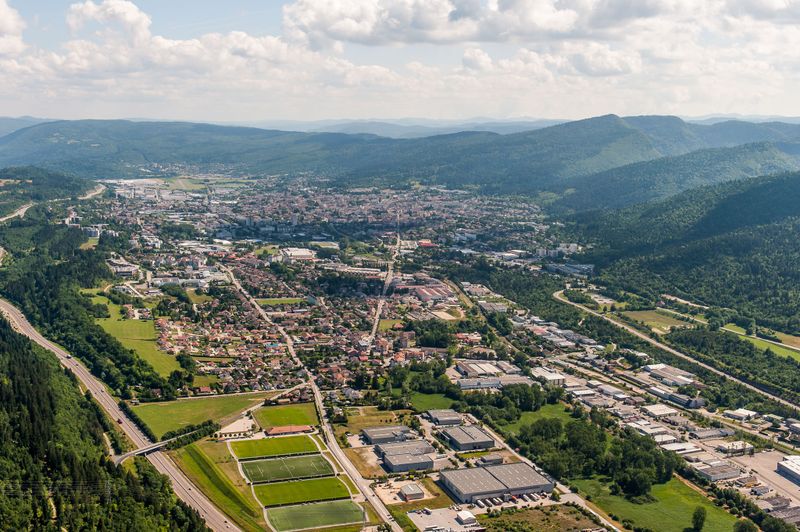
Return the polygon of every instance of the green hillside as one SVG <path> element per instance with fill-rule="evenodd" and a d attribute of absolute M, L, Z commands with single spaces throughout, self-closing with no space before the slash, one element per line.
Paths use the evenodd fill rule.
<path fill-rule="evenodd" d="M 800 173 L 791 173 L 691 190 L 664 201 L 634 207 L 614 212 L 584 214 L 574 218 L 576 231 L 595 242 L 596 246 L 586 260 L 596 261 L 602 268 L 601 278 L 610 286 L 635 291 L 654 298 L 664 292 L 682 295 L 709 305 L 732 308 L 765 324 L 790 332 L 800 331 L 800 235 Z"/>
<path fill-rule="evenodd" d="M 559 211 L 578 211 L 602 208 L 618 208 L 668 197 L 689 189 L 729 181 L 767 175 L 799 169 L 800 161 L 769 143 L 759 143 L 727 148 L 717 148 L 698 150 L 684 155 L 667 157 L 628 165 L 598 173 L 569 180 L 563 183 L 560 191 L 563 196 L 552 207 Z"/>

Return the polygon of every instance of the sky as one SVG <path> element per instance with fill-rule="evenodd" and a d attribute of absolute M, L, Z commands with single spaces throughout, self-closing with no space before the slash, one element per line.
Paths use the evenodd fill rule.
<path fill-rule="evenodd" d="M 421 117 L 434 119 L 503 118 L 525 117 L 571 119 L 608 114 L 674 114 L 684 116 L 720 114 L 800 116 L 800 0 L 120 0 L 0 0 L 0 115 L 57 118 L 149 118 L 224 122 Z"/>

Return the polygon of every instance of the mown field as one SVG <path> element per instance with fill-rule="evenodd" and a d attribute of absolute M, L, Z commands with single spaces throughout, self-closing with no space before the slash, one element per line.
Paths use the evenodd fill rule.
<path fill-rule="evenodd" d="M 350 501 L 333 501 L 328 502 L 309 504 L 298 506 L 291 506 L 275 508 L 268 510 L 267 517 L 273 527 L 280 532 L 301 529 L 312 529 L 352 523 L 364 522 L 364 513 L 361 507 Z"/>
<path fill-rule="evenodd" d="M 560 419 L 564 425 L 571 420 L 570 413 L 566 411 L 563 404 L 558 403 L 556 404 L 544 404 L 538 411 L 530 412 L 523 412 L 519 420 L 515 422 L 503 426 L 502 430 L 511 434 L 517 434 L 522 426 L 530 424 L 539 419 L 546 418 L 556 418 Z"/>
<path fill-rule="evenodd" d="M 408 410 L 382 411 L 373 406 L 367 406 L 348 409 L 347 414 L 347 423 L 334 425 L 334 431 L 337 437 L 347 432 L 357 434 L 361 429 L 376 426 L 399 423 L 401 415 L 412 412 Z"/>
<path fill-rule="evenodd" d="M 262 531 L 266 525 L 258 502 L 253 498 L 249 487 L 239 474 L 234 461 L 228 452 L 226 445 L 207 441 L 198 442 L 172 452 L 180 468 L 206 496 L 210 499 L 234 522 L 245 531 Z"/>
<path fill-rule="evenodd" d="M 266 438 L 253 440 L 232 441 L 230 445 L 236 457 L 242 459 L 262 457 L 271 457 L 297 454 L 314 453 L 318 452 L 318 447 L 308 435 L 300 435 L 298 436 L 293 436 Z"/>
<path fill-rule="evenodd" d="M 227 418 L 262 402 L 270 393 L 266 393 L 206 397 L 154 403 L 147 403 L 132 407 L 134 411 L 150 428 L 158 437 L 169 431 L 178 429 L 188 425 L 201 423 L 209 419 L 216 421 Z"/>
<path fill-rule="evenodd" d="M 266 406 L 253 412 L 254 419 L 265 430 L 271 427 L 293 425 L 315 425 L 319 424 L 319 420 L 317 416 L 315 404 L 311 402 L 307 403 L 302 403 L 271 406 Z"/>
<path fill-rule="evenodd" d="M 337 477 L 327 477 L 322 478 L 254 485 L 255 496 L 266 507 L 339 499 L 346 499 L 350 497 L 350 492 L 344 483 Z"/>
<path fill-rule="evenodd" d="M 690 324 L 680 320 L 665 313 L 654 310 L 648 311 L 630 311 L 622 313 L 626 316 L 637 321 L 645 323 L 650 329 L 659 334 L 665 334 L 669 332 L 674 328 L 681 328 L 690 326 Z"/>
<path fill-rule="evenodd" d="M 451 407 L 454 401 L 443 394 L 428 394 L 417 392 L 412 392 L 409 398 L 414 409 L 419 412 L 424 412 L 433 409 L 446 409 Z"/>
<path fill-rule="evenodd" d="M 591 495 L 592 502 L 609 514 L 614 514 L 621 520 L 631 520 L 634 526 L 664 532 L 681 532 L 692 527 L 691 518 L 696 507 L 701 506 L 708 512 L 703 532 L 730 532 L 733 528 L 736 518 L 713 504 L 710 500 L 674 477 L 669 483 L 652 486 L 651 492 L 656 502 L 636 504 L 621 496 L 611 495 L 607 486 L 595 479 L 580 480 L 572 482 L 580 488 L 581 493 Z"/>
<path fill-rule="evenodd" d="M 330 463 L 318 454 L 301 456 L 242 462 L 241 467 L 246 477 L 252 482 L 271 482 L 295 479 L 334 475 L 334 470 Z"/>
<path fill-rule="evenodd" d="M 157 334 L 153 320 L 131 320 L 123 318 L 122 307 L 113 303 L 101 295 L 95 295 L 92 302 L 105 304 L 109 308 L 110 318 L 98 318 L 96 322 L 109 334 L 114 337 L 124 346 L 135 351 L 138 356 L 150 363 L 157 372 L 167 378 L 172 371 L 181 369 L 175 357 L 160 350 L 157 345 Z"/>

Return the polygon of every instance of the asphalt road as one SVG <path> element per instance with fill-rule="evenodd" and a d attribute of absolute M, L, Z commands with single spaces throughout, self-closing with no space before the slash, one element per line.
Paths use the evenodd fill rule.
<path fill-rule="evenodd" d="M 795 404 L 756 387 L 725 372 L 704 363 L 694 358 L 672 348 L 654 339 L 631 326 L 617 321 L 603 314 L 568 300 L 563 294 L 563 290 L 553 294 L 553 297 L 559 301 L 576 307 L 583 311 L 606 320 L 645 341 L 673 355 L 691 362 L 709 371 L 735 382 L 776 402 L 792 408 L 798 408 L 799 405 Z"/>
<path fill-rule="evenodd" d="M 340 447 L 326 418 L 321 393 L 312 377 L 308 382 L 311 387 L 320 416 L 320 422 L 327 441 L 328 447 L 350 477 L 354 482 L 366 501 L 373 506 L 379 517 L 389 524 L 394 532 L 402 532 L 402 528 L 396 523 L 387 508 L 370 487 L 370 483 L 361 476 Z M 224 267 L 222 269 L 227 273 L 232 283 L 248 300 L 257 311 L 264 321 L 276 327 L 284 339 L 291 358 L 308 372 L 295 350 L 292 338 L 281 325 L 274 323 L 254 297 L 245 290 L 230 268 Z"/>
<path fill-rule="evenodd" d="M 39 345 L 55 354 L 62 365 L 74 373 L 81 383 L 91 394 L 111 419 L 119 423 L 119 426 L 137 448 L 148 446 L 152 443 L 141 431 L 122 411 L 115 400 L 107 392 L 104 385 L 90 373 L 88 369 L 63 349 L 42 336 L 16 307 L 4 299 L 0 299 L 0 310 L 18 332 L 26 336 Z M 171 459 L 160 451 L 147 455 L 148 459 L 159 472 L 169 477 L 174 491 L 179 498 L 199 512 L 209 527 L 216 531 L 238 530 L 206 497 L 195 488 L 190 480 L 178 468 Z"/>

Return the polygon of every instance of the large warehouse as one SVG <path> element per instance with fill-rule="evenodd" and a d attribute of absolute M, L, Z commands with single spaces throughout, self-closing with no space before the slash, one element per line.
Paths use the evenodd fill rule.
<path fill-rule="evenodd" d="M 528 464 L 520 462 L 518 463 L 443 471 L 440 475 L 440 479 L 443 485 L 462 503 L 472 503 L 479 499 L 492 498 L 506 498 L 512 495 L 517 495 L 552 491 L 555 486 L 552 482 L 537 472 Z"/>
<path fill-rule="evenodd" d="M 472 425 L 467 426 L 461 426 L 451 427 L 441 431 L 447 439 L 452 448 L 458 451 L 464 451 L 488 449 L 495 446 L 495 442 L 491 436 L 478 426 Z"/>
<path fill-rule="evenodd" d="M 411 438 L 412 432 L 409 427 L 402 425 L 394 425 L 390 426 L 380 426 L 361 429 L 363 435 L 368 444 L 379 444 L 391 442 L 400 442 Z"/>
<path fill-rule="evenodd" d="M 389 443 L 377 445 L 375 448 L 376 453 L 382 457 L 386 456 L 404 454 L 419 455 L 432 453 L 436 450 L 425 440 L 411 440 L 403 442 Z"/>

